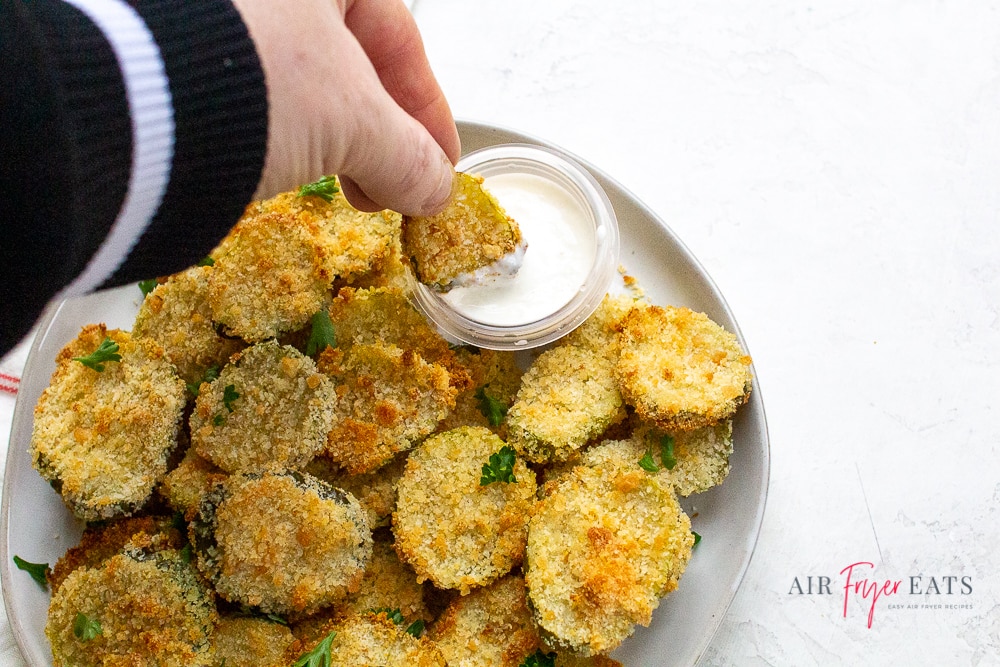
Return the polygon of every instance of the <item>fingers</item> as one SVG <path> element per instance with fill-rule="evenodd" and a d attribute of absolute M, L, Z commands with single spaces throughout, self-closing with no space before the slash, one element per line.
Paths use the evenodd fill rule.
<path fill-rule="evenodd" d="M 347 0 L 345 22 L 373 65 L 385 89 L 400 107 L 424 126 L 442 148 L 453 164 L 461 155 L 460 141 L 450 107 L 430 67 L 418 29 L 412 15 L 400 0 Z"/>

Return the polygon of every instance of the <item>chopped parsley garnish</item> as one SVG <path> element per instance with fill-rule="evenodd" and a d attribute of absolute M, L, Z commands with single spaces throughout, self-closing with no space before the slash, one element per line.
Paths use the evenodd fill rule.
<path fill-rule="evenodd" d="M 77 357 L 73 357 L 73 359 L 98 372 L 102 372 L 105 368 L 104 363 L 111 361 L 119 362 L 122 358 L 118 353 L 119 349 L 119 345 L 106 336 L 97 349 L 88 355 Z"/>
<path fill-rule="evenodd" d="M 196 266 L 202 267 L 207 266 L 214 266 L 215 260 L 211 256 L 207 256 L 199 261 Z"/>
<path fill-rule="evenodd" d="M 405 622 L 405 618 L 400 609 L 380 608 L 374 608 L 369 611 L 374 614 L 385 614 L 390 621 L 397 625 L 403 625 Z M 422 619 L 417 619 L 406 628 L 405 632 L 416 638 L 420 637 L 424 630 L 425 624 Z"/>
<path fill-rule="evenodd" d="M 668 434 L 662 437 L 660 441 L 661 455 L 661 459 L 664 467 L 669 470 L 674 468 L 677 464 L 677 460 L 674 454 L 674 437 Z"/>
<path fill-rule="evenodd" d="M 197 398 L 200 391 L 200 385 L 203 383 L 210 383 L 219 377 L 219 366 L 211 366 L 205 370 L 202 378 L 199 382 L 187 384 L 187 388 L 193 397 Z"/>
<path fill-rule="evenodd" d="M 265 614 L 265 618 L 270 621 L 284 626 L 289 626 L 289 622 L 284 618 L 273 613 Z"/>
<path fill-rule="evenodd" d="M 240 395 L 236 390 L 234 385 L 230 384 L 225 386 L 223 394 L 223 403 L 229 412 L 233 412 L 234 410 L 232 403 L 240 397 Z"/>
<path fill-rule="evenodd" d="M 405 632 L 416 638 L 420 638 L 423 632 L 425 627 L 425 622 L 421 619 L 417 619 L 406 628 Z"/>
<path fill-rule="evenodd" d="M 212 424 L 214 426 L 222 426 L 225 422 L 225 417 L 221 414 L 217 414 L 213 417 Z"/>
<path fill-rule="evenodd" d="M 156 288 L 159 282 L 155 279 L 150 279 L 148 280 L 142 280 L 138 282 L 138 286 L 140 289 L 144 297 L 146 296 Z"/>
<path fill-rule="evenodd" d="M 339 191 L 336 176 L 323 176 L 315 182 L 300 186 L 298 193 L 298 197 L 311 196 L 315 196 L 320 198 L 327 202 L 331 202 L 333 198 Z"/>
<path fill-rule="evenodd" d="M 20 569 L 28 573 L 38 584 L 44 588 L 48 588 L 47 575 L 50 569 L 48 563 L 33 563 L 25 560 L 14 554 L 13 559 L 16 566 Z"/>
<path fill-rule="evenodd" d="M 483 465 L 480 486 L 486 486 L 494 482 L 516 483 L 516 479 L 513 472 L 513 469 L 516 458 L 516 454 L 513 448 L 508 445 L 504 445 L 500 450 L 489 457 L 489 462 Z"/>
<path fill-rule="evenodd" d="M 700 534 L 695 531 L 691 531 L 694 536 L 694 541 L 692 547 L 692 548 L 698 545 L 700 542 L 702 538 Z"/>
<path fill-rule="evenodd" d="M 314 648 L 310 651 L 304 654 L 293 663 L 291 667 L 330 667 L 331 661 L 331 644 L 336 635 L 336 631 L 332 631 Z"/>
<path fill-rule="evenodd" d="M 674 437 L 666 433 L 660 440 L 660 456 L 663 468 L 670 470 L 676 466 L 677 460 L 674 451 Z M 655 473 L 659 471 L 661 467 L 653 458 L 653 449 L 651 444 L 643 456 L 639 461 L 639 466 L 648 472 Z"/>
<path fill-rule="evenodd" d="M 311 321 L 311 332 L 306 347 L 306 355 L 312 357 L 329 347 L 334 348 L 337 344 L 335 330 L 328 312 L 324 309 L 319 311 L 312 316 Z"/>
<path fill-rule="evenodd" d="M 73 632 L 75 637 L 82 642 L 87 642 L 92 640 L 104 633 L 99 620 L 90 618 L 82 612 L 78 612 L 73 624 Z"/>
<path fill-rule="evenodd" d="M 479 410 L 488 421 L 490 425 L 495 427 L 500 425 L 505 418 L 508 411 L 508 406 L 503 402 L 487 394 L 484 386 L 477 389 L 474 396 L 478 401 Z"/>
<path fill-rule="evenodd" d="M 556 652 L 551 652 L 546 654 L 542 653 L 541 649 L 537 649 L 534 654 L 527 657 L 520 665 L 520 667 L 555 667 Z"/>

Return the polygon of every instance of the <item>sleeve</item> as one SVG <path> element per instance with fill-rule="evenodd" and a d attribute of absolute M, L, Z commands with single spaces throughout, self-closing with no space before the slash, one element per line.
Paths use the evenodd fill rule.
<path fill-rule="evenodd" d="M 268 109 L 263 72 L 250 35 L 230 0 L 0 0 L 0 209 L 1 354 L 18 342 L 51 299 L 176 272 L 201 260 L 238 219 L 259 183 L 266 150 Z"/>

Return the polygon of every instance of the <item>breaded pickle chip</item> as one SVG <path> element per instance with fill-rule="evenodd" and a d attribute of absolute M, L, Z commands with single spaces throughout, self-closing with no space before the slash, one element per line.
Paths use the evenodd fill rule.
<path fill-rule="evenodd" d="M 333 418 L 333 388 L 326 377 L 316 369 L 315 363 L 292 347 L 280 345 L 274 341 L 264 341 L 240 352 L 210 385 L 203 384 L 190 419 L 192 444 L 196 453 L 228 472 L 271 465 L 281 465 L 295 468 L 303 466 L 322 449 Z"/>
<path fill-rule="evenodd" d="M 245 616 L 223 616 L 218 622 L 212 635 L 212 643 L 214 651 L 214 665 L 223 665 L 227 667 L 288 667 L 297 656 L 299 645 L 288 626 L 263 617 Z"/>
<path fill-rule="evenodd" d="M 689 522 L 670 487 L 640 468 L 611 466 L 600 468 L 577 466 L 547 490 L 529 523 L 525 575 L 531 607 L 544 639 L 551 645 L 586 655 L 608 653 L 631 635 L 636 624 L 648 625 L 661 597 L 674 590 L 690 556 L 693 539 Z"/>
<path fill-rule="evenodd" d="M 233 354 L 246 345 L 242 341 L 222 336 L 217 332 L 207 300 L 208 278 L 212 266 L 196 266 L 169 277 L 146 296 L 141 305 L 132 330 L 133 336 L 152 338 L 163 348 L 167 359 L 175 365 L 180 376 L 188 385 L 199 386 L 207 368 L 223 366 Z"/>
<path fill-rule="evenodd" d="M 519 667 L 525 659 L 543 646 L 527 603 L 525 583 L 520 575 L 508 575 L 487 586 L 474 590 L 467 595 L 455 598 L 428 631 L 429 636 L 439 648 L 450 666 L 473 667 Z"/>
<path fill-rule="evenodd" d="M 602 352 L 565 344 L 543 352 L 526 372 L 516 398 L 507 415 L 508 441 L 529 460 L 540 463 L 565 460 L 590 440 L 599 436 L 610 426 L 625 418 L 626 410 L 613 373 L 613 362 Z"/>
<path fill-rule="evenodd" d="M 145 503 L 167 468 L 167 460 L 176 445 L 184 403 L 184 384 L 155 341 L 133 338 L 129 333 L 95 324 L 84 327 L 77 338 L 60 351 L 49 387 L 42 393 L 36 406 L 30 448 L 34 467 L 62 496 L 69 509 L 80 519 L 91 521 L 131 514 Z M 92 362 L 99 370 L 73 358 L 86 358 L 95 353 L 109 358 Z M 120 361 L 108 357 L 116 346 Z"/>
<path fill-rule="evenodd" d="M 456 397 L 456 407 L 438 426 L 439 431 L 451 430 L 460 426 L 481 426 L 489 428 L 503 437 L 506 433 L 506 414 L 513 402 L 521 383 L 523 373 L 513 352 L 465 347 L 459 347 L 455 352 L 458 361 L 465 369 L 471 380 L 470 386 L 460 391 Z"/>
<path fill-rule="evenodd" d="M 638 449 L 644 447 L 653 455 L 654 462 L 662 467 L 660 474 L 667 478 L 679 495 L 684 497 L 705 491 L 724 482 L 730 470 L 729 458 L 733 452 L 733 423 L 730 418 L 717 424 L 689 431 L 677 431 L 669 433 L 653 427 L 640 427 L 632 438 Z M 663 441 L 669 441 L 674 460 L 673 467 L 668 467 L 662 461 Z"/>
<path fill-rule="evenodd" d="M 390 620 L 386 613 L 367 613 L 360 615 L 354 615 L 330 626 L 335 633 L 329 647 L 330 663 L 320 662 L 309 664 L 328 664 L 332 667 L 373 667 L 377 666 L 422 667 L 446 667 L 446 662 L 435 645 L 424 637 L 418 639 Z"/>
<path fill-rule="evenodd" d="M 217 484 L 204 496 L 196 518 L 188 529 L 198 556 L 198 567 L 224 599 L 257 608 L 266 613 L 309 613 L 342 600 L 349 594 L 357 591 L 372 553 L 372 536 L 363 510 L 352 496 L 303 472 L 273 470 L 263 472 L 234 475 Z"/>
<path fill-rule="evenodd" d="M 337 607 L 337 611 L 345 616 L 352 614 L 361 614 L 374 610 L 398 610 L 408 624 L 419 619 L 426 621 L 432 620 L 432 615 L 424 601 L 424 586 L 418 583 L 413 569 L 401 561 L 388 540 L 377 538 L 374 542 L 372 556 L 358 592 L 350 596 L 348 600 Z"/>
<path fill-rule="evenodd" d="M 335 278 L 366 271 L 388 254 L 399 229 L 400 217 L 392 212 L 365 213 L 355 210 L 339 192 L 328 202 L 317 196 L 299 196 L 297 192 L 287 192 L 251 205 L 213 254 L 215 262 L 209 275 L 208 301 L 215 321 L 223 324 L 228 333 L 254 343 L 301 327 L 328 302 L 330 288 Z"/>
<path fill-rule="evenodd" d="M 617 349 L 618 327 L 621 321 L 637 303 L 635 298 L 629 295 L 611 294 L 606 294 L 598 308 L 578 327 L 559 340 L 559 345 L 573 345 L 587 349 L 602 352 L 613 358 L 617 357 Z"/>
<path fill-rule="evenodd" d="M 158 488 L 159 494 L 172 509 L 187 517 L 198 508 L 201 498 L 212 486 L 216 482 L 225 478 L 229 474 L 189 448 L 181 460 L 162 480 Z"/>
<path fill-rule="evenodd" d="M 321 357 L 319 367 L 331 377 L 336 387 L 337 398 L 334 420 L 327 439 L 326 455 L 350 474 L 359 474 L 373 471 L 389 462 L 397 454 L 410 449 L 423 437 L 434 431 L 437 425 L 454 406 L 456 389 L 451 386 L 449 372 L 440 365 L 428 363 L 416 352 L 376 343 L 354 345 L 345 353 L 328 349 Z"/>
<path fill-rule="evenodd" d="M 170 517 L 144 516 L 127 518 L 112 522 L 91 524 L 86 527 L 79 543 L 65 552 L 58 560 L 47 578 L 52 591 L 56 591 L 71 572 L 82 567 L 98 567 L 106 560 L 118 554 L 128 546 L 150 552 L 161 549 L 181 549 L 186 541 L 186 537 Z"/>
<path fill-rule="evenodd" d="M 423 217 L 403 217 L 402 244 L 404 255 L 410 259 L 417 278 L 420 282 L 442 290 L 450 289 L 454 281 L 464 274 L 471 274 L 495 263 L 518 249 L 523 244 L 520 229 L 491 194 L 482 187 L 483 177 L 457 172 L 453 184 L 452 196 L 444 210 L 435 216 Z"/>
<path fill-rule="evenodd" d="M 406 459 L 404 453 L 395 456 L 389 463 L 372 472 L 353 475 L 344 472 L 326 456 L 319 456 L 307 465 L 304 470 L 335 487 L 346 491 L 355 497 L 365 511 L 372 529 L 389 526 L 396 501 L 396 486 L 405 469 Z"/>
<path fill-rule="evenodd" d="M 738 407 L 748 400 L 752 383 L 749 356 L 744 353 L 735 336 L 704 315 L 688 308 L 648 306 L 633 308 L 621 322 L 619 341 L 620 355 L 615 374 L 626 402 L 634 407 L 639 416 L 667 430 L 690 430 L 714 424 L 733 415 Z"/>
<path fill-rule="evenodd" d="M 523 560 L 526 524 L 534 503 L 536 488 L 535 474 L 519 457 L 513 464 L 514 481 L 498 481 L 482 486 L 483 466 L 504 447 L 504 441 L 483 427 L 464 427 L 429 437 L 410 454 L 404 474 L 398 485 L 397 509 L 393 516 L 394 545 L 401 558 L 415 569 L 419 581 L 430 580 L 439 588 L 458 589 L 463 595 L 474 587 L 486 585 L 504 575 Z"/>
<path fill-rule="evenodd" d="M 107 667 L 113 665 L 156 665 L 160 667 L 215 667 L 211 651 L 210 634 L 216 619 L 216 611 L 212 594 L 203 586 L 192 567 L 180 552 L 172 549 L 148 554 L 140 550 L 129 549 L 92 568 L 83 567 L 72 572 L 54 594 L 49 609 L 45 632 L 52 646 L 53 664 L 57 667 Z M 89 628 L 92 638 L 83 633 Z"/>

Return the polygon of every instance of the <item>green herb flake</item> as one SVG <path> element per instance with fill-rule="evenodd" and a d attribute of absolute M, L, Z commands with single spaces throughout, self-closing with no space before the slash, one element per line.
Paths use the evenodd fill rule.
<path fill-rule="evenodd" d="M 336 635 L 336 631 L 332 631 L 314 648 L 310 651 L 304 654 L 293 663 L 291 667 L 330 667 L 331 663 L 331 648 L 332 642 Z"/>
<path fill-rule="evenodd" d="M 487 394 L 484 386 L 477 389 L 474 396 L 478 401 L 478 408 L 483 415 L 488 421 L 490 425 L 496 427 L 502 424 L 508 412 L 508 406 L 503 402 Z"/>
<path fill-rule="evenodd" d="M 199 261 L 196 266 L 201 267 L 210 266 L 214 266 L 215 262 L 214 258 L 210 256 L 206 256 L 206 257 Z"/>
<path fill-rule="evenodd" d="M 534 654 L 527 657 L 520 665 L 520 667 L 555 667 L 556 652 L 542 653 L 541 649 L 537 649 Z"/>
<path fill-rule="evenodd" d="M 47 575 L 51 569 L 47 563 L 34 563 L 25 560 L 14 554 L 13 561 L 18 569 L 27 572 L 35 582 L 36 582 L 45 590 L 48 586 Z"/>
<path fill-rule="evenodd" d="M 399 608 L 392 609 L 387 607 L 383 607 L 381 608 L 374 608 L 370 609 L 370 613 L 377 615 L 380 614 L 385 614 L 390 621 L 397 625 L 402 625 L 405 621 L 405 619 Z"/>
<path fill-rule="evenodd" d="M 674 445 L 675 441 L 673 436 L 667 434 L 662 437 L 660 441 L 661 460 L 664 468 L 671 470 L 676 466 L 677 462 L 674 452 Z"/>
<path fill-rule="evenodd" d="M 414 637 L 419 639 L 423 633 L 425 628 L 425 622 L 421 619 L 417 619 L 406 628 L 405 632 L 410 635 Z"/>
<path fill-rule="evenodd" d="M 298 197 L 313 196 L 318 197 L 327 202 L 331 202 L 333 198 L 339 191 L 336 176 L 328 176 L 323 177 L 312 183 L 300 186 L 298 193 Z"/>
<path fill-rule="evenodd" d="M 329 315 L 329 311 L 321 310 L 312 316 L 311 321 L 311 332 L 306 347 L 305 355 L 312 357 L 323 351 L 328 347 L 335 348 L 337 344 L 335 329 Z"/>
<path fill-rule="evenodd" d="M 222 426 L 225 422 L 225 417 L 221 414 L 216 414 L 213 418 L 212 425 L 217 427 Z"/>
<path fill-rule="evenodd" d="M 702 536 L 698 533 L 695 531 L 691 531 L 694 536 L 694 541 L 692 547 L 692 548 L 697 546 L 700 542 L 702 538 Z"/>
<path fill-rule="evenodd" d="M 197 398 L 200 392 L 200 386 L 204 383 L 210 383 L 217 379 L 219 374 L 219 366 L 212 366 L 206 369 L 201 380 L 195 383 L 189 383 L 186 385 L 189 392 L 194 398 Z"/>
<path fill-rule="evenodd" d="M 659 467 L 653 458 L 651 450 L 648 450 L 638 462 L 640 467 L 651 473 L 656 473 L 659 471 Z"/>
<path fill-rule="evenodd" d="M 138 286 L 142 293 L 144 298 L 149 295 L 159 284 L 156 279 L 150 279 L 148 280 L 142 280 L 138 282 Z"/>
<path fill-rule="evenodd" d="M 77 357 L 73 357 L 73 359 L 98 372 L 103 372 L 105 368 L 104 363 L 112 361 L 117 362 L 121 361 L 121 356 L 119 353 L 119 345 L 111 340 L 109 337 L 105 337 L 97 349 L 88 355 Z"/>
<path fill-rule="evenodd" d="M 92 640 L 104 633 L 99 620 L 90 618 L 82 612 L 78 612 L 73 624 L 73 632 L 75 637 L 82 642 L 87 642 Z"/>
<path fill-rule="evenodd" d="M 489 457 L 489 462 L 483 465 L 480 486 L 486 486 L 495 482 L 516 483 L 516 479 L 513 472 L 513 469 L 516 458 L 515 450 L 508 445 L 504 445 L 500 450 Z"/>
<path fill-rule="evenodd" d="M 223 397 L 223 401 L 224 405 L 230 413 L 234 411 L 233 404 L 241 395 L 236 390 L 234 385 L 230 384 L 224 388 Z"/>

